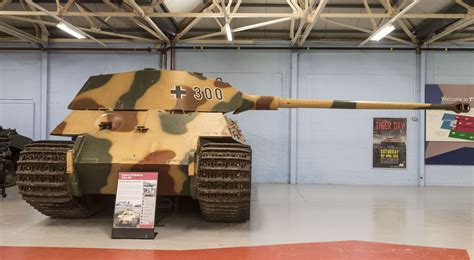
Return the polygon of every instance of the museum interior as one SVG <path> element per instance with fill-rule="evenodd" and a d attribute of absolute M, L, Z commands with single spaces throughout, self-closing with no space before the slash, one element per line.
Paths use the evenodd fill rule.
<path fill-rule="evenodd" d="M 0 0 L 0 219 L 0 259 L 414 259 L 471 259 L 474 255 L 474 109 L 474 0 L 32 0 Z"/>

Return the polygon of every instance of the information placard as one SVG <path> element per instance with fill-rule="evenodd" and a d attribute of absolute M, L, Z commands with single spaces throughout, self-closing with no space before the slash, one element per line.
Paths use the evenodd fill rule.
<path fill-rule="evenodd" d="M 155 212 L 158 177 L 158 172 L 119 172 L 118 185 L 115 204 L 114 217 L 112 232 L 112 238 L 126 238 L 153 239 L 155 236 L 154 228 Z"/>
<path fill-rule="evenodd" d="M 426 131 L 425 154 L 425 163 L 433 165 L 474 165 L 474 111 L 472 108 L 469 113 L 457 114 L 453 112 L 440 110 L 430 110 L 426 111 Z M 461 102 L 468 103 L 474 107 L 474 85 L 436 84 L 427 84 L 425 87 L 425 103 L 444 104 L 456 102 Z"/>

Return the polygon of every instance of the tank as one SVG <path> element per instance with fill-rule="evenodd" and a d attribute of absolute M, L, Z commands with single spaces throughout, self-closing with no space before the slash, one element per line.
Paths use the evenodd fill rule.
<path fill-rule="evenodd" d="M 138 71 L 94 76 L 90 77 L 68 107 L 72 111 L 50 134 L 56 136 L 69 137 L 72 141 L 39 141 L 29 144 L 21 155 L 18 173 L 19 177 L 18 186 L 23 199 L 47 216 L 63 218 L 85 218 L 100 209 L 101 196 L 116 194 L 118 172 L 154 171 L 159 173 L 157 196 L 188 196 L 199 201 L 200 209 L 205 220 L 213 222 L 245 222 L 250 216 L 251 175 L 252 155 L 251 147 L 247 144 L 236 122 L 224 114 L 232 112 L 237 113 L 253 110 L 275 110 L 279 108 L 374 109 L 440 109 L 466 113 L 470 109 L 469 105 L 460 103 L 441 105 L 410 103 L 340 101 L 326 100 L 302 100 L 245 94 L 219 78 L 210 78 L 198 73 L 179 71 L 145 69 Z"/>
<path fill-rule="evenodd" d="M 26 144 L 30 143 L 32 140 L 25 136 L 21 135 L 14 129 L 5 129 L 0 125 L 0 176 L 3 176 L 6 187 L 14 186 L 16 182 L 16 178 L 17 160 L 19 159 L 20 153 L 24 148 Z"/>
<path fill-rule="evenodd" d="M 115 222 L 114 225 L 116 226 L 121 226 L 136 227 L 139 223 L 139 215 L 129 208 L 127 208 L 127 209 L 117 216 L 116 224 Z"/>

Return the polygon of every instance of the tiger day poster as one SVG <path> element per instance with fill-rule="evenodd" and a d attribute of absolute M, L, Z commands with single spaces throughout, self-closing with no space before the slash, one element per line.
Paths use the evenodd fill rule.
<path fill-rule="evenodd" d="M 406 169 L 407 165 L 406 158 L 407 158 L 406 154 L 407 118 L 374 118 L 373 123 L 373 168 L 397 168 Z"/>

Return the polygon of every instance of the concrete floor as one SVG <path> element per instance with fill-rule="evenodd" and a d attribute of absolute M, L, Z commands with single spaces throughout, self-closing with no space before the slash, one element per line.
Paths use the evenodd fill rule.
<path fill-rule="evenodd" d="M 43 216 L 21 200 L 16 193 L 16 188 L 9 188 L 9 197 L 0 200 L 0 246 L 37 246 L 158 249 L 190 249 L 311 242 L 354 240 L 438 247 L 467 249 L 470 255 L 474 256 L 474 192 L 474 188 L 442 187 L 371 186 L 310 185 L 260 184 L 253 185 L 251 221 L 241 224 L 217 224 L 204 222 L 198 212 L 174 213 L 160 221 L 157 230 L 159 234 L 155 240 L 110 240 L 112 220 L 108 214 L 101 214 L 92 218 L 83 220 L 71 220 L 53 219 Z"/>

